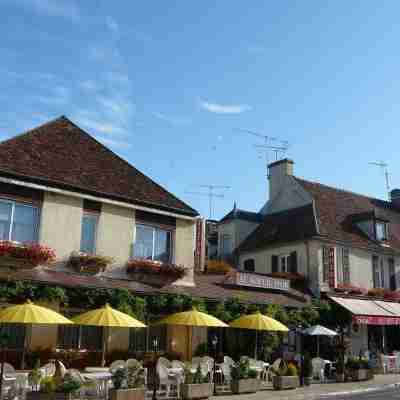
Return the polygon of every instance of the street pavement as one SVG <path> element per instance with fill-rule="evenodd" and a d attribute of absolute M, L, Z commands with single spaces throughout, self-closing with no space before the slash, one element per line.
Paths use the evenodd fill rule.
<path fill-rule="evenodd" d="M 387 400 L 400 400 L 400 374 L 389 374 L 387 375 L 376 375 L 373 380 L 362 382 L 333 383 L 317 384 L 292 390 L 276 391 L 271 388 L 260 391 L 254 394 L 234 395 L 219 395 L 213 398 L 213 400 L 308 400 L 346 400 L 344 399 L 359 400 L 363 399 L 370 400 L 380 399 Z"/>

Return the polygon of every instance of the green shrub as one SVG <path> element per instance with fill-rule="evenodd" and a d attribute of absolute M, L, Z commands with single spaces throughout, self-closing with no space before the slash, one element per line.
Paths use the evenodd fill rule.
<path fill-rule="evenodd" d="M 287 367 L 287 376 L 298 376 L 298 370 L 296 366 L 292 363 L 289 363 Z"/>
<path fill-rule="evenodd" d="M 205 341 L 204 343 L 200 343 L 197 347 L 194 353 L 194 356 L 197 357 L 201 357 L 207 355 L 208 355 L 208 345 Z"/>

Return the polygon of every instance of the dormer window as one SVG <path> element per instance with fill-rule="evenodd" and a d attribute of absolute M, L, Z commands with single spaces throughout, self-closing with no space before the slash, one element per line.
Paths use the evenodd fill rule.
<path fill-rule="evenodd" d="M 376 239 L 379 241 L 386 241 L 388 238 L 388 225 L 386 222 L 380 221 L 376 221 L 376 226 L 375 224 L 376 232 Z"/>

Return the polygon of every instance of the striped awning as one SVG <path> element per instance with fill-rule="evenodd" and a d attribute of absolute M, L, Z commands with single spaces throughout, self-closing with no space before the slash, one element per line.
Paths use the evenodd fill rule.
<path fill-rule="evenodd" d="M 351 312 L 353 316 L 353 321 L 359 324 L 374 325 L 400 325 L 400 303 L 376 300 L 370 300 L 344 297 L 330 296 L 330 299 Z"/>

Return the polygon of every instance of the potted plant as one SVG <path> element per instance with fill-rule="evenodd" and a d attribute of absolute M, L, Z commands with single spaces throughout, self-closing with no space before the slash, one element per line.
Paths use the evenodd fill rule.
<path fill-rule="evenodd" d="M 282 360 L 277 370 L 273 370 L 274 375 L 273 378 L 273 387 L 275 390 L 292 389 L 299 387 L 300 382 L 299 381 L 298 371 L 295 365 L 291 363 L 287 364 L 284 360 Z"/>
<path fill-rule="evenodd" d="M 361 357 L 357 358 L 349 358 L 346 364 L 345 369 L 347 376 L 354 381 L 362 381 L 366 380 L 373 379 L 374 375 L 370 365 L 368 359 Z"/>
<path fill-rule="evenodd" d="M 303 372 L 304 384 L 305 386 L 309 386 L 311 384 L 313 371 L 312 363 L 311 358 L 309 353 L 305 353 L 303 363 Z"/>
<path fill-rule="evenodd" d="M 36 382 L 35 387 L 39 387 L 39 390 L 27 392 L 26 396 L 27 400 L 72 400 L 74 393 L 78 391 L 82 386 L 81 382 L 77 379 L 70 373 L 66 373 L 62 379 L 62 381 L 58 384 L 56 379 L 53 377 L 45 377 L 41 376 L 39 386 Z M 30 379 L 34 379 L 37 383 L 37 377 L 36 373 L 32 375 L 30 373 Z"/>
<path fill-rule="evenodd" d="M 81 273 L 85 273 L 90 275 L 94 275 L 104 271 L 108 265 L 112 263 L 113 259 L 110 257 L 100 255 L 96 255 L 88 254 L 81 252 L 73 252 L 70 257 L 68 261 L 68 265 L 77 272 Z"/>
<path fill-rule="evenodd" d="M 257 392 L 260 388 L 260 381 L 257 377 L 257 371 L 249 367 L 249 359 L 243 359 L 231 367 L 231 375 L 232 379 L 231 384 L 231 389 L 234 394 L 251 393 Z"/>
<path fill-rule="evenodd" d="M 204 376 L 202 375 L 200 365 L 198 365 L 197 370 L 193 373 L 188 365 L 185 369 L 185 379 L 180 388 L 182 399 L 207 399 L 213 395 L 214 385 L 210 381 L 209 375 Z"/>
<path fill-rule="evenodd" d="M 132 359 L 125 367 L 116 368 L 112 373 L 113 388 L 109 390 L 109 396 L 110 400 L 145 400 L 145 372 L 141 362 Z"/>
<path fill-rule="evenodd" d="M 175 279 L 179 279 L 184 277 L 187 272 L 187 268 L 184 266 L 171 263 L 164 263 L 159 261 L 149 260 L 137 258 L 132 258 L 127 263 L 127 271 L 131 273 L 136 273 L 151 274 L 160 275 L 168 277 Z"/>
<path fill-rule="evenodd" d="M 45 246 L 35 243 L 22 243 L 11 241 L 0 241 L 0 266 L 15 269 L 31 269 L 36 267 L 39 265 L 43 265 L 48 264 L 55 260 L 55 252 L 51 249 Z"/>

